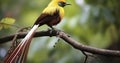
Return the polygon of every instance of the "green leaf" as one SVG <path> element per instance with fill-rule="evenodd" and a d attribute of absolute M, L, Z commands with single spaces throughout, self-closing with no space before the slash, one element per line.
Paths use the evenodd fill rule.
<path fill-rule="evenodd" d="M 1 23 L 9 24 L 10 25 L 14 24 L 15 20 L 16 19 L 10 18 L 6 17 L 8 18 L 3 18 L 1 21 Z"/>
<path fill-rule="evenodd" d="M 12 26 L 15 22 L 15 19 L 7 17 L 8 18 L 3 18 L 0 22 L 0 30 L 4 28 L 6 29 L 11 27 L 11 24 Z"/>

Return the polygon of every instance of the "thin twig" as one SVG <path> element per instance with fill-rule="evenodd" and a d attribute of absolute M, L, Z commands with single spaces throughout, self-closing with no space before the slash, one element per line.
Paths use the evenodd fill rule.
<path fill-rule="evenodd" d="M 85 55 L 84 63 L 87 63 L 88 56 L 84 51 L 80 51 Z"/>

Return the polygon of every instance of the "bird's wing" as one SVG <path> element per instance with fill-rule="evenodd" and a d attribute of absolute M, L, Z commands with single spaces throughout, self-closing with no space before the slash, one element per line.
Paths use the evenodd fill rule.
<path fill-rule="evenodd" d="M 42 13 L 38 18 L 34 24 L 35 26 L 35 24 L 39 24 L 39 26 L 44 25 L 42 24 L 47 24 L 48 23 L 54 19 L 57 19 L 55 18 L 59 17 L 59 10 L 55 10 L 57 11 L 53 13 L 53 15 L 45 13 Z"/>

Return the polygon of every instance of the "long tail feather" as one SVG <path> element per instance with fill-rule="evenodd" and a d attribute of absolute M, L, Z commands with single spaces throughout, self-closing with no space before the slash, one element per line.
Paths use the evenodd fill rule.
<path fill-rule="evenodd" d="M 29 47 L 32 40 L 33 35 L 34 37 L 35 32 L 39 25 L 34 25 L 32 29 L 30 31 L 20 43 L 10 55 L 10 56 L 5 59 L 4 63 L 23 63 L 25 60 L 26 59 Z"/>

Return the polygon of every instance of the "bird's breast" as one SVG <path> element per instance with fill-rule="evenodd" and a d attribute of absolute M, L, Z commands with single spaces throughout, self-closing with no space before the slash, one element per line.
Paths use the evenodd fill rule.
<path fill-rule="evenodd" d="M 60 24 L 60 22 L 62 18 L 60 14 L 60 10 L 56 9 L 56 10 L 53 14 L 52 16 L 51 14 L 52 18 L 49 22 L 48 25 L 53 26 L 53 25 L 57 25 L 59 22 Z"/>
<path fill-rule="evenodd" d="M 48 25 L 53 26 L 58 24 L 58 22 L 59 24 L 61 20 L 60 16 L 52 20 L 48 23 Z"/>

